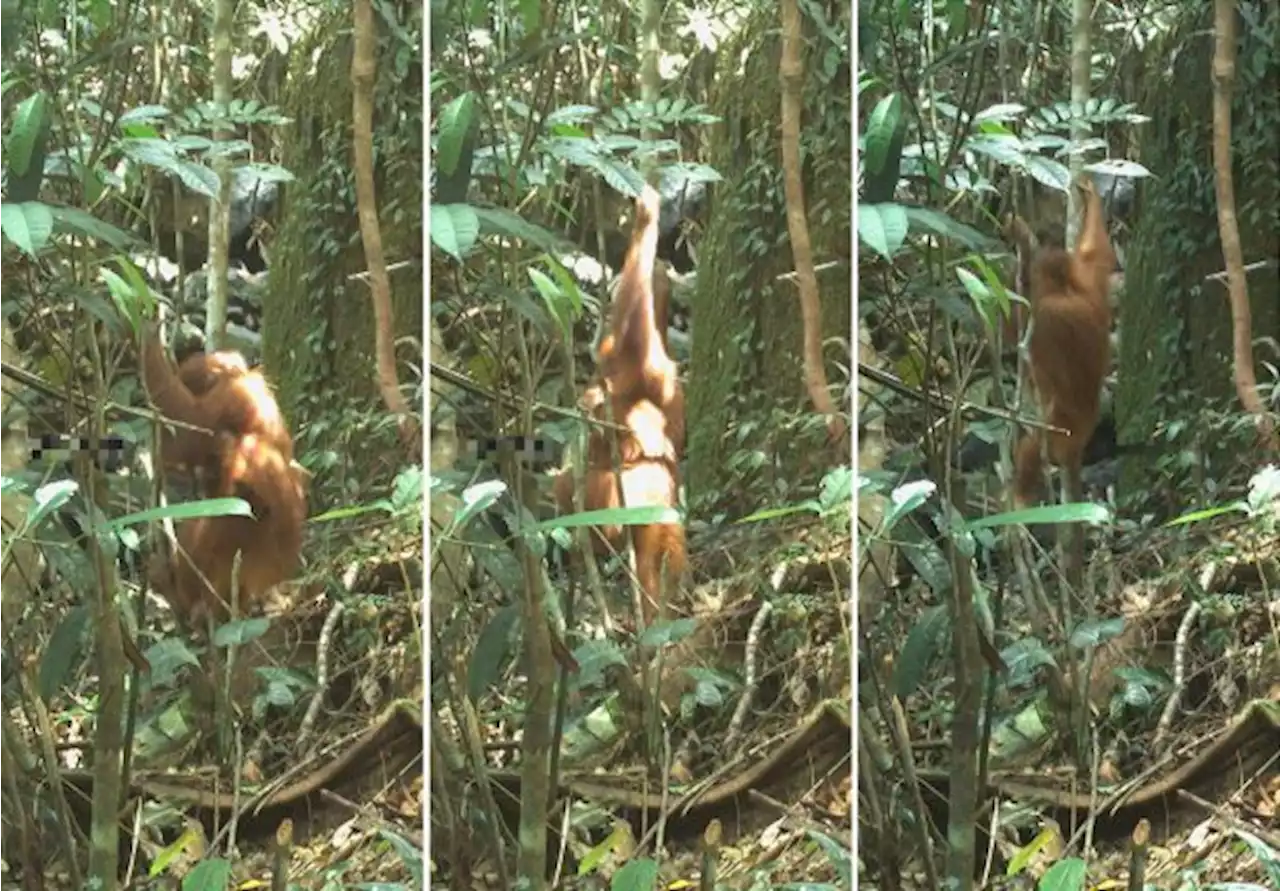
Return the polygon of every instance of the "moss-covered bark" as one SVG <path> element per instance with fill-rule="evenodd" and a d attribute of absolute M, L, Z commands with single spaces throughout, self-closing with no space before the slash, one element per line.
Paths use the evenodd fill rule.
<path fill-rule="evenodd" d="M 281 406 L 294 424 L 330 420 L 345 407 L 366 414 L 380 406 L 373 358 L 374 340 L 373 315 L 367 283 L 350 277 L 366 268 L 358 227 L 352 161 L 349 11 L 343 10 L 332 14 L 312 43 L 295 47 L 284 110 L 294 121 L 285 130 L 282 162 L 298 179 L 286 186 L 279 228 L 272 250 L 270 290 L 263 307 L 263 358 L 277 382 Z M 376 191 L 387 264 L 404 264 L 390 272 L 396 337 L 421 338 L 423 317 L 422 206 L 424 167 L 421 70 L 398 36 L 380 26 L 375 92 L 374 149 Z M 413 380 L 406 366 L 420 363 L 421 352 L 402 347 L 397 351 L 402 384 Z"/>
<path fill-rule="evenodd" d="M 1174 407 L 1187 420 L 1210 405 L 1239 411 L 1232 380 L 1231 314 L 1225 283 L 1205 279 L 1223 268 L 1212 163 L 1212 8 L 1207 4 L 1198 16 L 1189 15 L 1183 29 L 1152 50 L 1149 59 L 1173 58 L 1172 71 L 1159 64 L 1147 65 L 1150 76 L 1138 107 L 1153 118 L 1141 131 L 1140 159 L 1156 176 L 1145 183 L 1143 201 L 1129 252 L 1121 314 L 1121 332 L 1115 405 L 1121 442 L 1147 443 Z M 1233 109 L 1233 159 L 1241 237 L 1246 262 L 1280 257 L 1280 58 L 1263 38 L 1242 25 Z M 1280 335 L 1280 280 L 1272 269 L 1248 275 L 1255 338 Z M 1148 490 L 1158 469 L 1154 461 L 1128 461 L 1121 483 L 1127 492 Z M 1280 27 L 1274 15 L 1268 25 L 1270 46 L 1275 48 Z M 1260 382 L 1269 376 L 1260 363 L 1266 351 L 1254 351 Z M 1215 442 L 1203 442 L 1212 459 Z"/>
<path fill-rule="evenodd" d="M 711 131 L 710 160 L 726 179 L 716 187 L 707 233 L 700 247 L 687 400 L 689 423 L 689 486 L 691 495 L 726 489 L 733 481 L 727 458 L 737 449 L 759 449 L 779 456 L 772 469 L 794 481 L 798 479 L 804 453 L 815 441 L 777 436 L 778 419 L 814 411 L 804 390 L 801 316 L 795 283 L 778 277 L 792 271 L 793 259 L 786 224 L 780 141 L 779 21 L 776 8 L 766 8 L 742 29 L 739 42 L 722 48 L 712 111 L 724 120 Z M 806 17 L 805 86 L 802 146 L 808 221 L 817 265 L 831 264 L 818 272 L 823 314 L 823 337 L 848 337 L 851 321 L 850 213 L 852 172 L 850 79 L 848 65 Z M 826 16 L 847 24 L 848 7 L 829 3 Z M 749 419 L 756 422 L 739 442 L 725 434 Z M 828 349 L 827 377 L 836 381 L 846 375 L 830 359 L 837 353 Z"/>

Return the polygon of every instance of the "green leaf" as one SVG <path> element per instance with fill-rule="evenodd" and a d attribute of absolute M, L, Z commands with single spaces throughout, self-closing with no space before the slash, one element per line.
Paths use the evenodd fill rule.
<path fill-rule="evenodd" d="M 430 232 L 432 244 L 461 262 L 470 251 L 478 239 L 480 228 L 480 216 L 474 208 L 465 204 L 440 205 L 432 204 L 430 208 Z"/>
<path fill-rule="evenodd" d="M 916 573 L 937 596 L 945 596 L 950 589 L 952 582 L 952 574 L 949 560 L 940 545 L 928 536 L 914 518 L 909 519 L 898 527 L 898 548 Z"/>
<path fill-rule="evenodd" d="M 865 144 L 864 163 L 867 172 L 872 175 L 880 173 L 888 157 L 891 145 L 898 128 L 901 117 L 902 100 L 900 94 L 894 92 L 881 99 L 871 113 L 865 131 Z"/>
<path fill-rule="evenodd" d="M 213 641 L 215 646 L 225 648 L 233 645 L 240 646 L 251 642 L 261 637 L 269 628 L 269 620 L 263 617 L 253 617 L 233 620 L 218 626 L 215 631 Z"/>
<path fill-rule="evenodd" d="M 676 643 L 691 636 L 696 628 L 696 622 L 692 619 L 685 618 L 669 621 L 659 621 L 646 627 L 640 638 L 640 643 L 645 646 L 658 647 Z"/>
<path fill-rule="evenodd" d="M 155 122 L 170 116 L 170 111 L 164 105 L 144 105 L 124 112 L 117 120 L 117 125 L 123 127 L 134 124 Z"/>
<path fill-rule="evenodd" d="M 637 149 L 644 145 L 643 141 L 637 137 L 629 134 L 603 134 L 598 137 L 599 146 L 611 153 L 621 153 Z"/>
<path fill-rule="evenodd" d="M 173 138 L 172 143 L 175 149 L 182 152 L 193 153 L 207 152 L 213 149 L 215 144 L 211 138 L 202 135 L 192 134 L 181 134 Z M 140 134 L 130 133 L 130 137 Z"/>
<path fill-rule="evenodd" d="M 189 189 L 210 198 L 217 196 L 220 189 L 220 180 L 218 174 L 206 165 L 197 162 L 181 159 L 177 159 L 170 169 Z"/>
<path fill-rule="evenodd" d="M 931 208 L 915 206 L 906 206 L 905 211 L 911 227 L 926 230 L 940 236 L 954 240 L 968 249 L 978 251 L 986 250 L 993 244 L 993 240 L 969 225 L 956 221 L 944 212 Z"/>
<path fill-rule="evenodd" d="M 718 685 L 699 680 L 694 687 L 694 698 L 699 706 L 714 709 L 719 707 L 725 702 L 725 697 Z"/>
<path fill-rule="evenodd" d="M 410 876 L 409 887 L 425 887 L 423 864 L 423 851 L 396 832 L 384 827 L 379 829 L 380 834 L 400 858 Z"/>
<path fill-rule="evenodd" d="M 899 248 L 904 244 L 909 227 L 908 219 L 903 207 L 895 203 L 884 203 L 873 205 L 859 205 L 857 212 L 857 226 L 860 240 L 887 260 L 892 261 Z"/>
<path fill-rule="evenodd" d="M 1253 833 L 1238 827 L 1232 827 L 1231 831 L 1247 845 L 1253 854 L 1262 864 L 1274 887 L 1280 887 L 1280 853 Z M 1221 891 L 1244 891 L 1243 888 L 1231 888 L 1231 886 L 1220 885 Z"/>
<path fill-rule="evenodd" d="M 1048 151 L 1059 151 L 1070 145 L 1070 140 L 1066 137 L 1057 134 L 1039 133 L 1026 138 L 1024 144 L 1028 153 L 1038 153 Z"/>
<path fill-rule="evenodd" d="M 1086 864 L 1081 858 L 1068 858 L 1054 863 L 1040 880 L 1037 891 L 1082 891 L 1086 886 Z"/>
<path fill-rule="evenodd" d="M 547 532 L 559 528 L 574 528 L 584 526 L 619 525 L 679 524 L 681 520 L 680 512 L 674 508 L 655 506 L 636 506 L 583 512 L 565 515 L 534 524 L 530 532 Z"/>
<path fill-rule="evenodd" d="M 100 321 L 114 334 L 121 337 L 129 336 L 137 329 L 127 312 L 115 299 L 114 295 L 106 294 L 99 288 L 81 290 L 73 294 L 77 306 L 91 317 Z M 104 268 L 100 268 L 100 273 L 111 273 Z"/>
<path fill-rule="evenodd" d="M 163 171 L 177 177 L 191 189 L 208 197 L 212 197 L 218 193 L 219 181 L 217 175 L 206 166 L 180 157 L 176 144 L 164 139 L 150 138 L 128 138 L 121 140 L 119 144 L 123 154 L 137 163 Z"/>
<path fill-rule="evenodd" d="M 733 524 L 745 524 L 777 519 L 801 513 L 809 513 L 822 514 L 821 504 L 814 500 L 809 500 L 802 503 L 759 510 L 747 516 L 734 520 Z"/>
<path fill-rule="evenodd" d="M 588 136 L 580 137 L 555 137 L 545 140 L 542 147 L 554 158 L 570 165 L 589 167 L 593 166 L 600 153 L 601 147 Z"/>
<path fill-rule="evenodd" d="M 109 293 L 119 309 L 127 315 L 127 306 L 133 294 L 133 289 L 123 278 L 112 270 L 104 267 L 99 270 L 99 276 L 107 284 Z"/>
<path fill-rule="evenodd" d="M 160 687 L 166 686 L 175 679 L 180 668 L 184 666 L 200 667 L 200 661 L 183 640 L 177 637 L 167 637 L 155 643 L 145 651 L 144 655 L 151 667 L 151 681 L 153 686 Z"/>
<path fill-rule="evenodd" d="M 1003 649 L 1000 655 L 1008 670 L 1007 684 L 1011 687 L 1029 683 L 1036 669 L 1045 665 L 1055 665 L 1056 661 L 1040 639 L 1029 637 L 1014 642 Z"/>
<path fill-rule="evenodd" d="M 40 661 L 37 686 L 40 697 L 46 702 L 50 701 L 67 680 L 73 664 L 82 652 L 85 633 L 89 625 L 90 615 L 87 605 L 80 604 L 71 608 L 57 624 L 46 645 Z"/>
<path fill-rule="evenodd" d="M 68 503 L 74 494 L 79 491 L 79 484 L 73 480 L 60 480 L 39 487 L 35 492 L 21 531 L 24 532 L 29 529 L 38 529 L 47 517 Z"/>
<path fill-rule="evenodd" d="M 420 512 L 423 494 L 422 489 L 423 475 L 421 466 L 409 466 L 400 471 L 393 482 L 393 488 L 389 501 L 394 511 L 401 512 L 406 510 Z"/>
<path fill-rule="evenodd" d="M 584 104 L 575 104 L 554 109 L 546 118 L 546 125 L 550 127 L 583 123 L 591 120 L 600 112 L 596 106 Z"/>
<path fill-rule="evenodd" d="M 113 260 L 121 273 L 117 278 L 124 287 L 117 292 L 117 288 L 109 285 L 112 296 L 121 312 L 129 321 L 135 334 L 140 330 L 140 317 L 153 315 L 159 298 L 142 275 L 140 271 L 127 255 L 117 255 Z M 104 267 L 102 273 L 105 279 L 111 272 Z"/>
<path fill-rule="evenodd" d="M 890 508 L 885 514 L 877 535 L 885 538 L 902 518 L 923 504 L 936 490 L 936 484 L 931 480 L 924 479 L 906 483 L 894 489 L 890 496 Z"/>
<path fill-rule="evenodd" d="M 1024 144 L 1018 136 L 1007 133 L 976 133 L 966 141 L 965 146 L 974 153 L 988 157 L 1003 166 L 1022 167 L 1026 156 Z"/>
<path fill-rule="evenodd" d="M 229 516 L 253 516 L 249 504 L 241 498 L 217 498 L 169 505 L 149 509 L 110 520 L 103 525 L 105 529 L 113 531 L 132 525 L 170 518 L 176 521 L 206 517 Z"/>
<path fill-rule="evenodd" d="M 15 110 L 6 146 L 6 159 L 11 177 L 23 177 L 27 173 L 41 129 L 44 125 L 48 101 L 44 91 L 38 91 L 23 101 Z"/>
<path fill-rule="evenodd" d="M 904 699 L 919 688 L 929 663 L 942 651 L 950 624 L 948 611 L 946 605 L 935 605 L 924 610 L 909 632 L 899 656 L 895 661 L 893 684 L 896 695 Z"/>
<path fill-rule="evenodd" d="M 308 518 L 307 522 L 310 527 L 320 523 L 324 523 L 356 517 L 375 512 L 395 513 L 389 501 L 379 500 L 371 504 L 336 508 Z"/>
<path fill-rule="evenodd" d="M 579 645 L 572 653 L 579 666 L 578 686 L 581 690 L 603 685 L 606 681 L 605 670 L 614 666 L 627 666 L 627 660 L 622 650 L 614 640 L 588 640 Z"/>
<path fill-rule="evenodd" d="M 1104 505 L 1085 502 L 1060 505 L 1040 506 L 1002 513 L 966 522 L 969 530 L 1016 524 L 1051 524 L 1084 523 L 1092 525 L 1103 525 L 1111 522 L 1113 513 Z"/>
<path fill-rule="evenodd" d="M 481 232 L 520 239 L 547 253 L 571 252 L 577 247 L 562 236 L 536 224 L 531 223 L 512 211 L 502 208 L 478 208 L 473 208 L 473 212 L 479 221 Z"/>
<path fill-rule="evenodd" d="M 1030 176 L 1050 189 L 1066 192 L 1070 183 L 1070 171 L 1066 166 L 1059 162 L 1037 155 L 1031 155 L 1026 158 L 1025 168 Z"/>
<path fill-rule="evenodd" d="M 232 877 L 232 867 L 229 861 L 219 858 L 200 860 L 182 880 L 182 891 L 226 891 L 230 884 Z"/>
<path fill-rule="evenodd" d="M 555 283 L 559 288 L 569 307 L 569 317 L 574 320 L 580 317 L 585 303 L 582 291 L 573 275 L 555 255 L 546 252 L 541 259 L 550 269 Z M 593 298 L 592 305 L 598 305 L 598 301 Z"/>
<path fill-rule="evenodd" d="M 27 255 L 35 257 L 48 243 L 53 231 L 54 219 L 50 207 L 42 202 L 29 201 L 13 204 L 6 202 L 0 205 L 0 232 Z"/>
<path fill-rule="evenodd" d="M 511 637 L 520 620 L 520 605 L 509 604 L 497 610 L 478 636 L 467 667 L 467 691 L 472 701 L 477 702 L 495 684 L 513 655 Z"/>
<path fill-rule="evenodd" d="M 976 124 L 988 121 L 1003 121 L 1014 120 L 1026 112 L 1026 106 L 1016 103 L 998 103 L 978 112 L 973 119 Z"/>
<path fill-rule="evenodd" d="M 128 158 L 140 164 L 169 171 L 179 158 L 175 145 L 162 138 L 126 138 L 119 141 L 120 151 Z"/>
<path fill-rule="evenodd" d="M 235 171 L 236 178 L 249 178 L 256 181 L 260 184 L 273 183 L 288 183 L 296 181 L 295 175 L 287 169 L 279 165 L 254 162 L 241 165 Z"/>
<path fill-rule="evenodd" d="M 993 330 L 995 326 L 995 314 L 993 310 L 998 310 L 998 302 L 985 282 L 963 267 L 956 267 L 956 273 L 984 324 L 989 330 Z"/>
<path fill-rule="evenodd" d="M 195 828 L 186 828 L 175 841 L 161 849 L 152 861 L 149 867 L 149 876 L 154 878 L 164 873 L 183 854 L 190 850 L 194 852 L 199 851 L 200 845 L 200 836 Z M 221 891 L 225 891 L 225 880 L 222 886 L 216 886 Z M 184 881 L 183 887 L 184 891 L 190 891 Z M 200 891 L 204 891 L 204 886 L 199 886 Z"/>
<path fill-rule="evenodd" d="M 1084 165 L 1083 169 L 1090 172 L 1097 172 L 1120 178 L 1142 178 L 1151 177 L 1152 173 L 1140 163 L 1124 159 L 1108 159 Z"/>
<path fill-rule="evenodd" d="M 627 163 L 610 158 L 596 157 L 591 165 L 612 188 L 622 194 L 634 197 L 639 196 L 644 186 L 644 178 L 636 168 Z"/>
<path fill-rule="evenodd" d="M 436 165 L 439 172 L 446 176 L 451 176 L 456 169 L 467 134 L 471 128 L 476 96 L 469 90 L 448 103 L 441 112 L 439 118 L 439 137 L 437 142 Z"/>
<path fill-rule="evenodd" d="M 653 891 L 657 888 L 658 874 L 659 869 L 656 861 L 648 858 L 632 859 L 614 874 L 610 886 L 611 891 Z"/>
<path fill-rule="evenodd" d="M 472 519 L 495 503 L 507 489 L 505 482 L 498 480 L 488 480 L 469 487 L 462 492 L 461 499 L 462 504 L 453 518 L 451 529 L 456 532 L 465 529 Z"/>
<path fill-rule="evenodd" d="M 708 165 L 688 162 L 680 162 L 666 165 L 662 169 L 663 177 L 675 177 L 676 181 L 689 185 L 700 183 L 716 183 L 724 181 L 722 175 L 716 170 Z"/>
<path fill-rule="evenodd" d="M 62 206 L 51 207 L 56 231 L 98 240 L 117 250 L 124 250 L 142 245 L 141 240 L 129 233 L 78 208 Z"/>
<path fill-rule="evenodd" d="M 854 888 L 853 865 L 850 847 L 842 840 L 835 839 L 826 833 L 807 828 L 806 833 L 821 849 L 836 872 L 838 880 L 838 885 L 826 887 Z M 818 887 L 801 885 L 791 885 L 789 891 L 818 891 Z"/>
<path fill-rule="evenodd" d="M 818 502 L 824 514 L 830 511 L 848 511 L 854 497 L 852 489 L 854 477 L 852 469 L 847 464 L 832 469 L 826 473 L 821 481 Z"/>
<path fill-rule="evenodd" d="M 988 322 L 994 326 L 996 313 L 1002 318 L 1010 316 L 1012 302 L 1017 302 L 1029 305 L 1025 299 L 1005 286 L 1000 273 L 986 257 L 980 254 L 975 254 L 970 259 L 979 269 L 987 292 L 990 296 L 992 305 L 980 310 L 986 319 L 988 310 L 995 310 Z"/>
<path fill-rule="evenodd" d="M 1045 827 L 1030 843 L 1018 850 L 1008 864 L 1006 874 L 1010 877 L 1016 876 L 1023 872 L 1030 864 L 1037 853 L 1047 845 L 1055 841 L 1061 841 L 1058 833 L 1051 827 Z"/>
<path fill-rule="evenodd" d="M 527 271 L 548 312 L 557 323 L 561 336 L 566 344 L 571 345 L 573 313 L 571 307 L 566 305 L 569 301 L 561 290 L 557 282 L 535 267 L 530 266 Z"/>
<path fill-rule="evenodd" d="M 296 703 L 297 698 L 291 686 L 278 680 L 269 680 L 266 684 L 266 688 L 255 702 L 255 706 L 259 717 L 265 714 L 268 707 L 287 709 L 292 707 Z"/>
<path fill-rule="evenodd" d="M 1083 621 L 1071 632 L 1069 641 L 1071 646 L 1079 650 L 1083 650 L 1088 647 L 1096 647 L 1108 640 L 1117 637 L 1123 630 L 1125 622 L 1122 617 L 1088 619 Z"/>

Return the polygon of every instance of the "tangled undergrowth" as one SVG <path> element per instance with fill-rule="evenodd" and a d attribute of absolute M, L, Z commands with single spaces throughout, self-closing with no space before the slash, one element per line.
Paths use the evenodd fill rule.
<path fill-rule="evenodd" d="M 661 827 L 662 874 L 672 880 L 701 873 L 708 844 L 716 851 L 717 879 L 837 881 L 848 865 L 847 838 L 850 802 L 850 542 L 846 517 L 843 527 L 827 519 L 778 522 L 769 532 L 751 524 L 692 536 L 692 583 L 675 622 L 650 628 L 645 639 L 668 642 L 648 679 L 664 706 L 670 730 L 651 765 L 641 742 L 643 731 L 632 726 L 618 673 L 635 671 L 635 654 L 616 634 L 609 636 L 594 601 L 567 636 L 579 669 L 568 674 L 557 800 L 567 803 L 568 815 L 552 834 L 555 855 L 607 878 Z M 525 679 L 506 635 L 494 633 L 493 613 L 478 623 L 473 599 L 465 640 L 446 630 L 450 652 L 471 654 L 469 683 L 492 679 L 475 703 L 479 742 L 489 756 L 485 770 L 504 823 L 514 833 L 521 782 L 519 759 Z M 447 863 L 471 862 L 476 875 L 495 872 L 474 836 L 450 830 L 443 814 L 458 812 L 469 822 L 482 818 L 461 800 L 433 800 L 433 850 L 450 852 Z M 466 738 L 458 703 L 437 671 L 433 699 L 442 737 Z M 613 575 L 608 603 L 622 603 L 623 574 Z"/>
<path fill-rule="evenodd" d="M 1147 881 L 1159 887 L 1190 887 L 1221 880 L 1275 884 L 1280 837 L 1274 831 L 1280 812 L 1280 540 L 1275 533 L 1274 508 L 1263 507 L 1247 518 L 1235 512 L 1205 519 L 1192 529 L 1173 527 L 1116 535 L 1092 553 L 1086 589 L 1097 593 L 1091 614 L 1072 635 L 1070 651 L 1082 676 L 1089 714 L 1082 765 L 1068 756 L 1071 729 L 1059 726 L 1046 690 L 1043 667 L 1053 661 L 1043 636 L 1012 591 L 1004 595 L 1005 616 L 996 639 L 1008 671 L 989 689 L 992 718 L 986 793 L 998 810 L 979 818 L 980 863 L 992 874 L 1026 872 L 1036 880 L 1073 857 L 1087 857 L 1090 882 L 1131 876 L 1138 838 Z M 949 632 L 917 620 L 920 609 L 901 608 L 879 614 L 869 632 L 881 652 L 896 652 L 900 665 L 917 665 L 919 687 L 903 697 L 926 816 L 939 828 L 947 825 L 948 760 L 950 715 L 945 679 L 932 658 L 945 650 Z M 864 865 L 882 871 L 888 861 L 918 863 L 919 845 L 904 854 L 893 847 L 916 837 L 911 807 L 884 785 L 882 800 L 895 803 L 889 826 L 864 825 Z M 932 596 L 918 579 L 906 585 L 906 599 L 925 608 Z M 878 758 L 890 776 L 899 776 L 880 739 Z"/>
<path fill-rule="evenodd" d="M 137 645 L 150 670 L 133 675 L 137 691 L 130 710 L 129 765 L 122 800 L 132 817 L 122 841 L 122 861 L 173 875 L 222 874 L 239 882 L 279 875 L 308 888 L 336 880 L 380 880 L 417 888 L 422 871 L 422 684 L 420 471 L 409 470 L 379 512 L 313 525 L 305 551 L 309 565 L 301 578 L 278 587 L 261 615 L 229 622 L 216 630 L 213 647 L 203 648 L 176 630 L 163 602 L 152 594 L 137 612 Z M 96 751 L 94 722 L 83 706 L 99 696 L 97 676 L 82 670 L 89 615 L 66 575 L 50 575 L 41 600 L 27 602 L 8 629 L 6 652 L 40 652 L 32 670 L 6 671 L 6 780 L 31 806 L 6 815 L 6 874 L 19 862 L 26 882 L 36 869 L 44 888 L 69 887 L 56 853 L 59 831 L 79 833 L 88 822 L 95 780 L 88 755 Z M 42 542 L 45 563 L 62 570 L 86 560 L 77 548 Z M 61 777 L 65 799 L 40 780 L 51 769 Z M 126 573 L 120 592 L 140 606 L 135 584 Z M 229 831 L 234 857 L 206 857 L 206 851 L 227 846 Z M 27 821 L 41 813 L 55 820 L 40 827 Z"/>

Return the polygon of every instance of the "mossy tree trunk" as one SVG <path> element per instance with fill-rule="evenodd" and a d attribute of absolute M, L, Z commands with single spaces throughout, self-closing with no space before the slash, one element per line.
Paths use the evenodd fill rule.
<path fill-rule="evenodd" d="M 353 168 L 350 11 L 335 9 L 312 43 L 295 47 L 284 110 L 294 121 L 286 129 L 282 162 L 298 179 L 286 185 L 278 233 L 273 245 L 269 292 L 263 304 L 263 360 L 276 379 L 281 407 L 294 425 L 335 421 L 335 413 L 369 416 L 381 406 L 374 355 L 375 329 L 368 283 L 350 276 L 366 271 L 366 260 L 359 233 Z M 398 365 L 402 382 L 413 382 L 423 351 L 404 344 L 406 337 L 420 342 L 423 321 L 422 204 L 424 165 L 421 57 L 378 18 L 378 76 L 374 90 L 374 169 L 383 244 L 390 275 Z M 421 34 L 421 4 L 396 3 L 407 35 Z"/>
<path fill-rule="evenodd" d="M 1141 129 L 1140 159 L 1156 176 L 1144 182 L 1142 204 L 1127 257 L 1125 288 L 1120 307 L 1121 330 L 1115 408 L 1121 443 L 1150 444 L 1161 422 L 1186 420 L 1185 433 L 1146 452 L 1143 458 L 1126 462 L 1121 484 L 1124 491 L 1149 491 L 1171 468 L 1156 458 L 1182 452 L 1194 443 L 1196 414 L 1210 408 L 1239 414 L 1232 374 L 1232 322 L 1225 282 L 1205 278 L 1223 270 L 1223 255 L 1218 233 L 1212 155 L 1212 7 L 1207 4 L 1161 45 L 1152 47 L 1146 71 L 1151 73 L 1137 104 L 1152 120 Z M 1280 57 L 1242 23 L 1233 116 L 1232 148 L 1242 246 L 1246 263 L 1280 256 Z M 1247 275 L 1255 338 L 1280 336 L 1280 279 L 1271 268 Z M 1231 458 L 1236 440 L 1213 437 L 1197 444 L 1206 449 L 1210 470 L 1230 470 L 1213 464 L 1214 457 Z M 1270 380 L 1262 362 L 1268 350 L 1254 351 L 1259 382 Z M 1280 20 L 1273 16 L 1267 24 L 1272 48 L 1280 34 Z M 1177 48 L 1171 69 L 1163 62 Z"/>
<path fill-rule="evenodd" d="M 711 162 L 726 180 L 716 186 L 707 232 L 700 246 L 698 280 L 693 306 L 693 336 L 688 374 L 689 488 L 692 495 L 738 488 L 744 468 L 729 460 L 735 455 L 758 450 L 772 457 L 755 471 L 797 481 L 803 474 L 803 459 L 821 445 L 825 419 L 814 411 L 806 395 L 803 362 L 803 326 L 795 282 L 780 277 L 792 272 L 793 258 L 787 227 L 780 138 L 779 34 L 776 8 L 762 9 L 742 30 L 739 42 L 721 48 L 719 74 L 711 111 L 723 119 L 710 136 Z M 850 137 L 851 82 L 848 56 L 832 46 L 805 12 L 804 87 L 801 138 L 806 209 L 821 297 L 823 338 L 848 338 L 851 325 L 850 221 L 852 161 Z M 848 352 L 827 347 L 824 352 L 828 380 L 848 379 Z M 779 435 L 779 427 L 801 414 L 813 417 L 812 436 Z M 823 12 L 839 33 L 848 33 L 848 5 L 826 2 Z M 844 355 L 845 369 L 832 361 Z"/>

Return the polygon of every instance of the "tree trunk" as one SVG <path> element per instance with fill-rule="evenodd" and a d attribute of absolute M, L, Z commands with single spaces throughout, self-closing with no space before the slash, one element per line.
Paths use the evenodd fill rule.
<path fill-rule="evenodd" d="M 1213 108 L 1213 154 L 1218 223 L 1226 273 L 1232 320 L 1234 384 L 1244 409 L 1256 417 L 1258 432 L 1265 448 L 1274 452 L 1277 448 L 1273 422 L 1258 393 L 1252 353 L 1252 319 L 1236 210 L 1231 153 L 1231 104 L 1235 73 L 1236 43 L 1236 4 L 1231 0 L 1215 0 L 1215 50 L 1212 65 L 1214 99 Z"/>
<path fill-rule="evenodd" d="M 1072 13 L 1071 84 L 1071 103 L 1074 110 L 1070 136 L 1073 143 L 1083 142 L 1089 135 L 1088 126 L 1082 121 L 1073 119 L 1082 115 L 1091 91 L 1091 22 L 1092 0 L 1073 0 Z M 1069 187 L 1067 191 L 1067 212 L 1064 230 L 1064 246 L 1068 251 L 1075 243 L 1080 229 L 1081 209 L 1075 189 Z M 1071 183 L 1076 182 L 1082 170 L 1082 154 L 1074 152 L 1069 156 L 1068 163 Z"/>
<path fill-rule="evenodd" d="M 366 258 L 368 281 L 375 319 L 375 352 L 379 390 L 387 409 L 397 417 L 401 438 L 412 461 L 420 457 L 420 431 L 414 423 L 399 385 L 395 359 L 394 333 L 390 284 L 383 248 L 377 206 L 373 169 L 373 138 L 372 129 L 376 36 L 371 0 L 357 0 L 354 4 L 354 48 L 351 71 L 353 102 L 353 147 L 355 180 L 359 225 Z"/>
<path fill-rule="evenodd" d="M 228 286 L 229 216 L 231 193 L 231 161 L 224 154 L 216 154 L 213 160 L 213 168 L 219 179 L 218 195 L 211 202 L 209 217 L 209 283 L 206 311 L 206 349 L 211 351 L 224 346 L 227 317 Z M 226 115 L 232 96 L 232 21 L 231 0 L 215 0 L 212 31 L 213 81 L 213 101 L 220 115 Z M 213 138 L 215 146 L 233 136 L 227 127 L 215 127 Z"/>
<path fill-rule="evenodd" d="M 785 0 L 782 4 L 782 45 L 779 71 L 782 84 L 781 103 L 781 134 L 787 222 L 794 259 L 794 264 L 803 322 L 803 351 L 805 384 L 815 408 L 828 417 L 828 433 L 838 449 L 847 438 L 847 428 L 839 414 L 828 388 L 822 353 L 820 300 L 806 216 L 800 153 L 800 126 L 803 80 L 803 68 L 801 56 L 802 30 L 798 0 Z"/>

